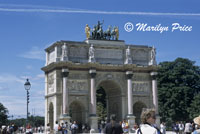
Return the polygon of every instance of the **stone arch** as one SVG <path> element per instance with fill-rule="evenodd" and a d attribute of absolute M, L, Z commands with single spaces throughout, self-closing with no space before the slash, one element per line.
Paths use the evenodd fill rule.
<path fill-rule="evenodd" d="M 85 111 L 86 113 L 84 105 L 79 101 L 74 100 L 76 101 L 71 102 L 69 106 L 69 113 L 72 121 L 75 121 L 79 124 L 87 123 L 85 121 Z"/>
<path fill-rule="evenodd" d="M 110 82 L 117 85 L 118 88 L 123 95 L 123 90 L 121 82 L 117 82 L 117 79 L 113 78 L 109 78 L 111 79 L 101 79 L 96 82 L 96 89 L 98 89 L 102 83 L 106 82 Z"/>
<path fill-rule="evenodd" d="M 122 90 L 119 84 L 116 82 L 112 80 L 104 80 L 100 82 L 99 82 L 97 86 L 97 89 L 101 87 L 105 90 L 106 94 L 107 108 L 106 106 L 107 112 L 107 117 L 108 119 L 111 114 L 115 114 L 117 117 L 117 121 L 121 121 L 122 119 Z"/>
<path fill-rule="evenodd" d="M 138 125 L 139 124 L 141 123 L 141 118 L 140 118 L 143 108 L 147 108 L 147 107 L 143 102 L 140 101 L 136 102 L 133 106 L 133 113 L 136 118 L 135 121 Z"/>
<path fill-rule="evenodd" d="M 54 126 L 54 107 L 52 101 L 49 105 L 49 122 L 51 130 L 53 130 Z"/>

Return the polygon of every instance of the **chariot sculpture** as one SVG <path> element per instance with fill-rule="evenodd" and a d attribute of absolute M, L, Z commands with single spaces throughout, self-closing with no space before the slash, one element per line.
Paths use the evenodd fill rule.
<path fill-rule="evenodd" d="M 99 20 L 97 24 L 98 25 L 94 25 L 92 31 L 88 25 L 87 23 L 85 29 L 86 38 L 89 39 L 105 40 L 118 40 L 119 38 L 119 30 L 117 26 L 114 26 L 112 29 L 112 26 L 108 26 L 107 30 L 105 31 L 103 31 L 103 25 L 104 21 L 101 23 Z"/>

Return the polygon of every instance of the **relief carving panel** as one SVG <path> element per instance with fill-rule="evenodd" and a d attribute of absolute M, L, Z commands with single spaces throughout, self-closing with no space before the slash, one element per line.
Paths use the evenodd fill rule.
<path fill-rule="evenodd" d="M 48 93 L 53 93 L 54 91 L 54 74 L 50 74 L 49 76 L 48 74 Z"/>
<path fill-rule="evenodd" d="M 84 91 L 88 90 L 88 81 L 86 80 L 71 80 L 71 79 L 67 81 L 67 86 L 70 91 L 81 91 L 86 90 Z"/>
<path fill-rule="evenodd" d="M 78 57 L 87 58 L 88 54 L 88 50 L 84 47 L 70 47 L 70 49 L 69 53 L 70 57 Z"/>
<path fill-rule="evenodd" d="M 148 51 L 147 51 L 143 49 L 138 49 L 140 50 L 134 50 L 132 53 L 133 56 L 132 57 L 133 60 L 148 60 Z"/>
<path fill-rule="evenodd" d="M 139 73 L 136 74 L 135 72 L 133 76 L 133 81 L 149 81 L 150 79 L 150 75 L 149 74 Z"/>
<path fill-rule="evenodd" d="M 95 52 L 95 58 L 104 58 L 108 59 L 106 58 L 117 59 L 122 59 L 123 53 L 123 51 L 121 50 L 107 49 L 96 49 Z"/>
<path fill-rule="evenodd" d="M 51 63 L 55 61 L 55 51 L 53 51 L 49 53 L 49 63 Z"/>
<path fill-rule="evenodd" d="M 133 86 L 132 85 L 133 89 L 132 88 L 133 92 L 142 92 L 149 93 L 150 92 L 149 89 L 149 82 L 134 82 L 136 81 L 132 82 Z"/>

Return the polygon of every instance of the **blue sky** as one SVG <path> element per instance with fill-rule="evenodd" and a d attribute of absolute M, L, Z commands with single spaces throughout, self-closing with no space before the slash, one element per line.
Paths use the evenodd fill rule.
<path fill-rule="evenodd" d="M 142 0 L 138 1 L 129 0 L 117 1 L 112 0 L 108 1 L 104 0 L 98 1 L 90 0 L 86 1 L 68 0 L 0 0 L 0 56 L 1 65 L 0 68 L 0 102 L 4 104 L 4 106 L 8 108 L 10 115 L 17 115 L 22 116 L 26 115 L 26 93 L 24 87 L 25 80 L 28 76 L 32 85 L 30 92 L 31 96 L 30 101 L 30 106 L 29 110 L 31 114 L 40 115 L 44 116 L 44 76 L 41 70 L 45 63 L 45 48 L 55 42 L 60 40 L 85 41 L 85 34 L 84 32 L 85 24 L 89 24 L 90 28 L 99 21 L 104 20 L 103 30 L 107 30 L 108 25 L 118 26 L 120 34 L 119 39 L 124 40 L 128 44 L 155 46 L 157 53 L 157 62 L 167 61 L 171 61 L 179 57 L 189 58 L 191 60 L 196 61 L 196 65 L 200 65 L 200 59 L 199 55 L 200 47 L 199 43 L 200 41 L 199 34 L 200 36 L 200 1 L 192 0 L 191 1 L 185 0 L 175 0 L 162 1 L 158 0 L 146 1 Z M 188 32 L 182 32 L 178 30 L 174 31 L 175 32 L 167 31 L 162 33 L 154 31 L 137 31 L 136 26 L 132 32 L 128 32 L 124 30 L 124 24 L 131 21 L 134 25 L 138 23 L 144 23 L 150 26 L 155 26 L 159 24 L 163 26 L 168 26 L 170 30 L 172 23 L 178 23 L 183 26 L 185 25 L 192 26 L 192 31 Z"/>

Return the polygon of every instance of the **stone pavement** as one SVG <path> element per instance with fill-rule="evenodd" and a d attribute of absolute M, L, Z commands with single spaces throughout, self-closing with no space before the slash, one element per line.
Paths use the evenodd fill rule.
<path fill-rule="evenodd" d="M 177 134 L 175 132 L 171 131 L 166 131 L 166 134 Z M 35 134 L 45 134 L 43 133 L 32 133 Z M 92 133 L 95 134 L 102 134 L 100 133 Z M 130 134 L 134 134 L 136 133 L 132 133 Z"/>
<path fill-rule="evenodd" d="M 166 131 L 166 134 L 177 134 L 175 132 L 171 131 Z"/>

